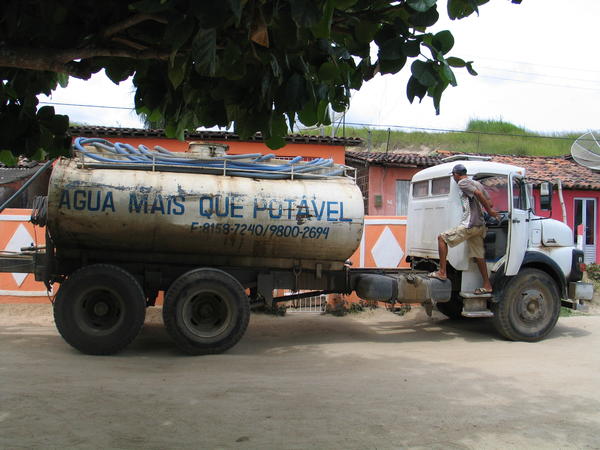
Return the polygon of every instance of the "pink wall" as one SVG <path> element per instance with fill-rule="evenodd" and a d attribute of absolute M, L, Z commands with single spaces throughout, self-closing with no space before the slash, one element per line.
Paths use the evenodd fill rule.
<path fill-rule="evenodd" d="M 596 199 L 596 215 L 595 219 L 596 227 L 596 261 L 600 261 L 600 224 L 598 220 L 600 205 L 600 191 L 590 190 L 563 190 L 563 196 L 567 218 L 567 224 L 572 230 L 574 226 L 574 204 L 576 198 Z M 540 216 L 549 217 L 563 222 L 562 209 L 558 193 L 555 188 L 553 195 L 552 206 L 552 211 L 544 211 L 540 209 L 539 196 L 539 190 L 534 190 L 534 196 L 536 200 L 536 213 Z"/>
<path fill-rule="evenodd" d="M 369 200 L 368 211 L 369 215 L 378 215 L 391 216 L 396 215 L 396 180 L 410 180 L 415 173 L 419 172 L 423 168 L 409 168 L 387 167 L 373 165 L 369 167 L 369 188 L 368 192 Z M 379 208 L 375 206 L 375 196 L 382 195 L 382 204 Z"/>

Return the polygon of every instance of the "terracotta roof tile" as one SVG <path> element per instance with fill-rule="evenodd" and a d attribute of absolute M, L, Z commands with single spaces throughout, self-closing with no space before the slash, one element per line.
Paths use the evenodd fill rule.
<path fill-rule="evenodd" d="M 429 156 L 412 153 L 394 153 L 372 152 L 348 151 L 346 154 L 346 162 L 349 163 L 353 162 L 355 163 L 383 165 L 399 167 L 428 167 L 436 165 L 441 162 L 441 158 L 437 156 Z"/>
<path fill-rule="evenodd" d="M 524 167 L 527 172 L 527 177 L 533 179 L 537 179 L 541 181 L 551 181 L 556 184 L 559 179 L 565 189 L 600 190 L 600 172 L 594 171 L 575 162 L 572 157 L 567 155 L 559 156 L 531 156 L 511 155 L 489 154 L 477 154 L 479 155 L 492 157 L 492 161 Z M 439 151 L 437 153 L 443 157 L 458 154 L 454 152 Z"/>
<path fill-rule="evenodd" d="M 165 138 L 164 130 L 158 129 L 122 128 L 97 126 L 71 126 L 70 131 L 73 136 L 98 137 L 142 137 Z M 293 134 L 286 136 L 286 141 L 292 143 L 318 144 L 350 146 L 358 146 L 362 144 L 362 139 L 353 137 L 332 137 L 312 135 Z M 195 131 L 193 132 L 186 132 L 185 137 L 188 140 L 200 139 L 205 140 L 230 140 L 241 141 L 239 135 L 230 132 L 220 131 Z M 259 132 L 245 141 L 254 141 L 261 142 L 264 140 Z"/>

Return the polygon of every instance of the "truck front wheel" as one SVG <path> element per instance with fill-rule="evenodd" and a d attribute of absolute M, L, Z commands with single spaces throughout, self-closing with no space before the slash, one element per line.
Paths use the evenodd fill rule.
<path fill-rule="evenodd" d="M 144 324 L 146 308 L 145 296 L 138 282 L 131 274 L 116 266 L 104 264 L 95 264 L 78 269 L 61 285 L 54 303 L 54 318 L 58 330 L 66 342 L 83 353 L 97 355 L 114 354 L 126 347 L 138 334 Z"/>
<path fill-rule="evenodd" d="M 548 274 L 538 269 L 528 268 L 522 270 L 509 281 L 499 302 L 494 304 L 492 308 L 494 315 L 493 322 L 499 333 L 508 339 L 516 341 L 527 341 L 532 342 L 541 340 L 551 332 L 557 321 L 560 311 L 560 297 L 555 283 Z"/>
<path fill-rule="evenodd" d="M 241 339 L 247 327 L 250 315 L 249 300 L 242 286 L 234 277 L 219 269 L 194 269 L 179 277 L 167 291 L 163 308 L 163 319 L 169 333 L 181 349 L 187 353 L 195 355 L 221 353 L 232 347 Z"/>

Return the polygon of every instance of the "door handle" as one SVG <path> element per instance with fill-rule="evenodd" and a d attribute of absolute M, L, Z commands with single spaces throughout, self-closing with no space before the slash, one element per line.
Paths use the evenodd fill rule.
<path fill-rule="evenodd" d="M 513 218 L 512 223 L 520 223 L 520 220 L 516 219 L 514 219 Z"/>

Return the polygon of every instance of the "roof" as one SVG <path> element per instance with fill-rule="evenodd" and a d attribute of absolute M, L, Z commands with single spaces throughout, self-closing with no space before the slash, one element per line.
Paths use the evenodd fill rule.
<path fill-rule="evenodd" d="M 440 157 L 434 155 L 430 156 L 412 153 L 391 153 L 375 152 L 353 151 L 346 152 L 346 163 L 383 165 L 393 167 L 430 167 L 438 164 L 442 161 Z"/>
<path fill-rule="evenodd" d="M 507 176 L 512 173 L 518 173 L 522 175 L 524 172 L 523 168 L 512 164 L 501 163 L 497 161 L 481 160 L 465 160 L 459 162 L 466 167 L 468 175 L 503 175 Z M 418 181 L 426 179 L 444 177 L 449 177 L 453 168 L 459 161 L 452 161 L 439 164 L 420 171 L 413 176 L 413 181 Z"/>
<path fill-rule="evenodd" d="M 532 156 L 510 155 L 501 155 L 484 155 L 492 157 L 492 161 L 524 167 L 528 178 L 543 181 L 550 181 L 556 184 L 558 179 L 561 181 L 563 188 L 570 189 L 595 190 L 600 190 L 600 172 L 594 171 L 579 164 L 573 160 L 571 156 L 566 155 L 560 156 Z M 451 152 L 438 152 L 441 156 L 455 154 Z"/>
<path fill-rule="evenodd" d="M 92 137 L 105 137 L 166 138 L 166 136 L 163 129 L 118 128 L 117 127 L 89 126 L 70 126 L 70 133 L 75 136 Z M 362 139 L 353 137 L 332 137 L 313 135 L 292 134 L 285 137 L 287 143 L 334 145 L 352 147 L 362 145 Z M 222 131 L 194 131 L 185 133 L 185 140 L 196 140 L 240 141 L 259 142 L 263 142 L 262 134 L 258 133 L 247 139 L 241 139 L 240 136 L 234 133 Z"/>
<path fill-rule="evenodd" d="M 534 156 L 487 154 L 480 153 L 476 155 L 492 157 L 491 161 L 525 168 L 527 177 L 531 179 L 556 183 L 560 180 L 564 189 L 600 190 L 600 173 L 580 165 L 567 155 L 559 156 Z M 383 165 L 390 167 L 417 167 L 424 168 L 441 164 L 443 158 L 457 154 L 456 152 L 438 151 L 432 155 L 425 155 L 413 153 L 392 153 L 348 151 L 346 155 L 346 162 L 351 163 Z"/>
<path fill-rule="evenodd" d="M 12 168 L 0 167 L 0 185 L 9 184 L 17 181 L 24 180 L 29 178 L 37 172 L 42 165 L 36 162 L 34 166 L 30 167 L 16 167 Z"/>

